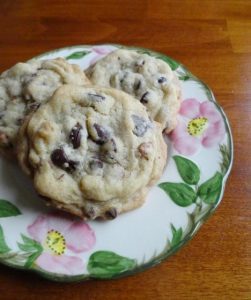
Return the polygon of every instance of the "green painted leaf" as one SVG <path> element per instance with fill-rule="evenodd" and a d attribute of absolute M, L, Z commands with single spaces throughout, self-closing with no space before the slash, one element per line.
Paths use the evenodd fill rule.
<path fill-rule="evenodd" d="M 200 178 L 200 171 L 198 167 L 195 163 L 190 160 L 180 156 L 176 155 L 177 156 L 173 156 L 174 159 L 179 173 L 182 179 L 188 184 L 194 185 L 198 183 Z"/>
<path fill-rule="evenodd" d="M 22 234 L 22 236 L 21 234 L 24 243 L 18 243 L 18 246 L 22 251 L 29 252 L 42 251 L 43 249 L 43 247 L 36 241 Z"/>
<path fill-rule="evenodd" d="M 209 179 L 200 186 L 198 190 L 198 195 L 204 202 L 208 204 L 212 204 L 216 203 L 218 199 L 221 192 L 222 184 L 223 177 L 221 173 L 217 172 L 216 172 L 214 176 Z"/>
<path fill-rule="evenodd" d="M 21 248 L 19 249 L 25 252 L 31 253 L 28 257 L 25 263 L 25 267 L 28 268 L 30 268 L 34 262 L 41 254 L 43 250 L 43 248 L 40 243 L 22 234 L 21 234 L 23 242 L 24 243 L 18 243 L 18 247 Z"/>
<path fill-rule="evenodd" d="M 204 202 L 208 204 L 212 204 L 216 203 L 219 198 L 221 191 L 221 189 L 218 190 L 213 192 L 210 193 L 210 195 L 209 193 L 205 199 L 203 199 Z"/>
<path fill-rule="evenodd" d="M 188 75 L 181 75 L 183 76 L 179 76 L 179 80 L 186 81 L 192 78 Z"/>
<path fill-rule="evenodd" d="M 160 56 L 156 57 L 164 61 L 169 65 L 172 70 L 175 70 L 179 67 L 179 63 L 168 57 L 163 55 L 164 56 Z"/>
<path fill-rule="evenodd" d="M 6 243 L 2 227 L 0 224 L 0 253 L 3 254 L 1 253 L 6 253 L 10 251 L 11 250 Z"/>
<path fill-rule="evenodd" d="M 96 278 L 110 278 L 121 273 L 132 269 L 136 266 L 136 262 L 134 259 L 130 259 L 125 257 L 123 257 L 113 252 L 109 251 L 97 251 L 90 256 L 87 268 L 91 276 L 92 276 Z"/>
<path fill-rule="evenodd" d="M 181 241 L 182 237 L 183 231 L 181 227 L 177 230 L 173 225 L 172 223 L 171 226 L 173 236 L 171 242 L 171 247 L 174 247 L 175 246 Z"/>
<path fill-rule="evenodd" d="M 143 49 L 135 48 L 136 51 L 141 54 L 146 54 L 150 56 L 154 56 L 152 52 L 145 49 Z"/>
<path fill-rule="evenodd" d="M 0 199 L 0 217 L 5 217 L 16 216 L 21 214 L 20 210 L 14 205 L 10 202 L 2 199 Z"/>
<path fill-rule="evenodd" d="M 223 174 L 227 174 L 226 173 L 229 167 L 230 163 L 230 151 L 228 147 L 226 146 L 228 145 L 223 144 L 219 146 L 220 148 L 221 155 L 222 157 L 221 167 L 221 171 Z"/>
<path fill-rule="evenodd" d="M 26 269 L 27 268 L 30 268 L 35 261 L 41 254 L 42 251 L 39 251 L 32 253 L 28 258 L 25 264 Z"/>
<path fill-rule="evenodd" d="M 159 183 L 159 187 L 164 190 L 175 203 L 180 206 L 185 207 L 190 205 L 194 202 L 195 202 L 197 196 L 195 192 L 189 185 L 182 183 L 177 183 L 165 182 L 160 184 Z"/>
<path fill-rule="evenodd" d="M 171 224 L 171 230 L 173 235 L 176 231 L 176 228 L 175 227 L 171 222 L 170 226 Z"/>
<path fill-rule="evenodd" d="M 85 56 L 91 52 L 89 51 L 76 51 L 78 52 L 74 52 L 67 56 L 66 59 L 80 59 L 84 57 Z"/>

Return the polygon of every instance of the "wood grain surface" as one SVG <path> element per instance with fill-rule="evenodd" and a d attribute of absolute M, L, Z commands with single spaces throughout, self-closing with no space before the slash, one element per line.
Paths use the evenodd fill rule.
<path fill-rule="evenodd" d="M 222 0 L 184 1 L 153 1 L 133 0 L 68 1 L 0 0 L 0 72 L 20 61 L 24 61 L 38 54 L 52 49 L 75 44 L 94 44 L 111 42 L 146 47 L 166 54 L 181 62 L 212 88 L 220 104 L 224 109 L 230 121 L 234 137 L 235 155 L 233 168 L 227 184 L 223 200 L 216 212 L 207 222 L 191 242 L 168 260 L 153 268 L 136 275 L 122 279 L 107 281 L 96 281 L 68 284 L 50 282 L 34 275 L 0 266 L 0 299 L 8 300 L 39 299 L 68 299 L 72 300 L 87 299 L 121 299 L 251 299 L 251 152 L 250 148 L 251 132 L 251 0 L 226 1 Z"/>

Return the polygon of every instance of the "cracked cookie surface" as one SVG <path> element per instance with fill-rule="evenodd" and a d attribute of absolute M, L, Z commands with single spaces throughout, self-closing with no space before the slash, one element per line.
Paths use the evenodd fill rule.
<path fill-rule="evenodd" d="M 0 151 L 8 156 L 14 155 L 17 132 L 25 117 L 28 113 L 37 108 L 40 104 L 44 103 L 50 98 L 57 88 L 65 84 L 75 84 L 79 85 L 88 84 L 89 81 L 81 70 L 77 65 L 72 65 L 62 58 L 59 58 L 51 60 L 35 60 L 24 63 L 18 63 L 14 66 L 0 75 Z"/>
<path fill-rule="evenodd" d="M 148 190 L 160 177 L 166 164 L 167 148 L 162 136 L 161 126 L 156 122 L 150 119 L 144 106 L 134 98 L 124 92 L 109 88 L 90 86 L 82 87 L 66 85 L 57 90 L 50 101 L 34 111 L 21 127 L 18 143 L 18 157 L 23 170 L 33 178 L 35 188 L 39 194 L 47 199 L 48 203 L 61 209 L 87 219 L 103 218 L 110 219 L 125 211 L 131 210 L 143 204 Z"/>
<path fill-rule="evenodd" d="M 85 72 L 93 84 L 103 86 L 119 89 L 137 98 L 147 109 L 150 116 L 156 121 L 160 123 L 167 133 L 174 129 L 177 123 L 177 115 L 180 105 L 181 91 L 178 79 L 167 63 L 157 58 L 151 56 L 147 54 L 143 54 L 133 50 L 128 50 L 120 49 L 113 52 L 97 62 L 95 65 L 89 67 Z"/>

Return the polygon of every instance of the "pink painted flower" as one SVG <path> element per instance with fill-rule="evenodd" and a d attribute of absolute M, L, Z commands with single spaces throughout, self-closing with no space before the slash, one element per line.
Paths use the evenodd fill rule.
<path fill-rule="evenodd" d="M 115 50 L 117 49 L 113 46 L 106 45 L 108 46 L 96 46 L 92 47 L 92 50 L 94 54 L 95 54 L 93 58 L 91 59 L 90 64 L 91 65 L 95 63 L 99 60 Z"/>
<path fill-rule="evenodd" d="M 200 102 L 193 98 L 190 98 L 183 101 L 179 113 L 179 122 L 177 126 L 170 135 L 174 148 L 180 153 L 186 155 L 193 155 L 200 149 L 201 145 L 207 148 L 213 147 L 218 144 L 223 138 L 225 134 L 225 127 L 223 119 L 221 115 L 213 103 L 208 101 Z"/>
<path fill-rule="evenodd" d="M 68 274 L 70 275 L 82 273 L 84 266 L 82 259 L 75 255 L 90 250 L 94 245 L 96 240 L 94 232 L 87 224 L 82 221 L 74 221 L 66 218 L 58 214 L 39 215 L 32 224 L 28 226 L 28 232 L 33 239 L 40 243 L 43 248 L 42 254 L 36 259 L 35 263 L 41 268 L 47 271 L 57 273 Z M 67 254 L 71 252 L 75 254 L 74 256 Z"/>

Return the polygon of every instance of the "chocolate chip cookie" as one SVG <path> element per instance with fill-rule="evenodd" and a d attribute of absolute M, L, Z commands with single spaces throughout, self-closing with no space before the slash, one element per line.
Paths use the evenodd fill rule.
<path fill-rule="evenodd" d="M 94 219 L 98 218 L 111 219 L 123 212 L 131 210 L 143 204 L 148 190 L 160 177 L 166 164 L 167 148 L 162 136 L 162 132 L 160 124 L 150 119 L 145 107 L 138 101 L 131 96 L 121 91 L 109 88 L 90 86 L 82 87 L 70 85 L 66 85 L 59 88 L 50 100 L 31 114 L 26 120 L 20 129 L 18 143 L 18 158 L 23 170 L 33 178 L 35 189 L 50 205 L 87 219 Z"/>
<path fill-rule="evenodd" d="M 93 84 L 108 87 L 119 89 L 137 98 L 147 109 L 150 116 L 156 121 L 160 123 L 167 133 L 174 129 L 177 123 L 177 115 L 180 105 L 180 100 L 181 94 L 179 82 L 176 76 L 167 63 L 159 59 L 146 54 L 139 53 L 133 50 L 126 50 L 120 49 L 113 52 L 104 58 L 100 60 L 94 65 L 89 67 L 89 69 L 85 72 Z"/>
<path fill-rule="evenodd" d="M 50 60 L 36 60 L 25 63 L 19 63 L 14 66 L 0 75 L 0 151 L 8 156 L 9 155 L 14 154 L 17 132 L 25 117 L 28 113 L 35 109 L 41 104 L 46 102 L 52 95 L 57 88 L 64 84 L 76 84 L 82 85 L 90 82 L 89 81 L 77 65 L 72 65 L 62 58 Z"/>

